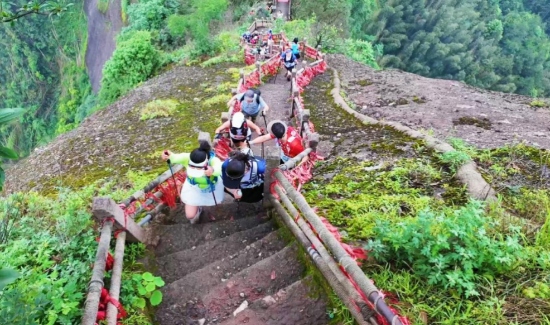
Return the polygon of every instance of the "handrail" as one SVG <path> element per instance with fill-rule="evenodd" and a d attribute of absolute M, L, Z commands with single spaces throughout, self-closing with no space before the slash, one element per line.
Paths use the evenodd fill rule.
<path fill-rule="evenodd" d="M 96 317 L 100 301 L 101 292 L 104 285 L 103 282 L 106 264 L 106 257 L 109 250 L 112 229 L 113 227 L 113 221 L 108 220 L 102 225 L 100 239 L 92 273 L 92 277 L 88 287 L 88 291 L 85 304 L 85 308 L 82 319 L 82 325 L 94 325 L 96 321 Z"/>
<path fill-rule="evenodd" d="M 350 276 L 358 286 L 364 295 L 373 306 L 374 311 L 381 315 L 391 324 L 402 325 L 398 315 L 391 311 L 385 302 L 383 296 L 372 282 L 359 267 L 356 262 L 344 249 L 341 244 L 329 231 L 319 217 L 313 210 L 302 195 L 294 188 L 281 171 L 278 170 L 273 174 L 285 192 L 280 194 L 286 195 L 297 207 L 301 214 L 311 225 L 324 245 L 326 245 L 329 250 L 333 255 L 335 259 L 344 269 Z"/>

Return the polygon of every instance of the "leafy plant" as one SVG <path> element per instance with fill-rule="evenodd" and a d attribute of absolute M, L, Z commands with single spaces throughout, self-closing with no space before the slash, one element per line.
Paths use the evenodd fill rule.
<path fill-rule="evenodd" d="M 157 289 L 165 285 L 165 282 L 159 277 L 154 277 L 150 272 L 146 272 L 142 274 L 134 274 L 132 278 L 133 281 L 136 286 L 138 292 L 141 297 L 135 300 L 134 305 L 142 309 L 146 307 L 146 299 L 148 299 L 151 305 L 155 306 L 159 305 L 162 301 L 162 292 Z"/>
<path fill-rule="evenodd" d="M 543 100 L 538 100 L 538 99 L 530 102 L 529 105 L 532 107 L 548 107 L 548 104 Z"/>
<path fill-rule="evenodd" d="M 451 151 L 449 151 L 439 155 L 440 160 L 444 163 L 449 165 L 449 169 L 450 168 L 452 172 L 456 173 L 459 168 L 467 162 L 471 160 L 471 157 L 466 153 L 461 151 L 455 150 Z"/>
<path fill-rule="evenodd" d="M 392 225 L 387 222 L 378 222 L 375 228 L 375 239 L 370 240 L 366 248 L 370 250 L 373 257 L 385 262 L 393 262 L 400 266 L 410 266 L 414 273 L 427 280 L 428 284 L 441 286 L 445 288 L 453 288 L 467 297 L 480 295 L 476 288 L 476 278 L 482 276 L 490 278 L 513 270 L 526 256 L 524 248 L 520 243 L 520 229 L 511 226 L 507 235 L 494 233 L 491 230 L 496 228 L 496 223 L 484 216 L 483 204 L 477 201 L 470 201 L 467 205 L 447 215 L 441 213 L 437 214 L 427 210 L 423 211 L 414 219 L 408 219 L 396 225 Z"/>
<path fill-rule="evenodd" d="M 4 109 L 0 109 L 0 127 L 6 125 L 10 122 L 20 117 L 24 112 L 24 110 L 20 108 L 6 108 Z M 4 146 L 0 146 L 0 159 L 17 159 L 18 157 L 17 153 L 13 150 L 9 148 Z M 3 185 L 5 178 L 5 173 L 3 169 L 0 164 L 0 191 L 2 191 Z"/>
<path fill-rule="evenodd" d="M 121 39 L 117 43 L 117 47 L 111 59 L 105 65 L 103 72 L 102 87 L 99 94 L 100 99 L 106 103 L 110 103 L 120 96 L 126 93 L 136 85 L 153 75 L 159 65 L 158 53 L 151 43 L 151 33 L 146 31 L 133 32 Z"/>
<path fill-rule="evenodd" d="M 144 108 L 141 111 L 141 115 L 140 119 L 143 120 L 153 119 L 159 117 L 168 117 L 172 115 L 177 109 L 179 103 L 175 100 L 169 99 L 163 100 L 157 99 L 159 100 L 154 100 L 146 104 Z"/>
<path fill-rule="evenodd" d="M 5 268 L 1 269 L 0 270 L 0 293 L 4 287 L 9 284 L 15 281 L 20 275 L 19 273 L 11 269 Z"/>

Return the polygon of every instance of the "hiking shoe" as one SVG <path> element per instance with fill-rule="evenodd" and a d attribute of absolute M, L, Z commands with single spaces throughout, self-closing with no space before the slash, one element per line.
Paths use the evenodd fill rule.
<path fill-rule="evenodd" d="M 200 216 L 202 213 L 203 209 L 204 208 L 200 207 L 199 208 L 196 215 L 191 219 L 187 219 L 189 220 L 191 224 L 196 224 L 200 220 Z"/>

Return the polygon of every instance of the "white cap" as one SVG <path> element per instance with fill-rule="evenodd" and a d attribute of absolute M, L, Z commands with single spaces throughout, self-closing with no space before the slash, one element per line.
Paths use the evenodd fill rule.
<path fill-rule="evenodd" d="M 245 118 L 243 113 L 241 112 L 237 112 L 233 114 L 231 122 L 232 127 L 240 128 L 243 124 L 245 122 Z"/>

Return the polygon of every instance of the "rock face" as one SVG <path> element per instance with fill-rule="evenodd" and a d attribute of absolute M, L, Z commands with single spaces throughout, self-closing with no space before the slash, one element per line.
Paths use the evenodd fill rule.
<path fill-rule="evenodd" d="M 94 94 L 98 92 L 100 88 L 100 84 L 102 77 L 102 70 L 106 61 L 109 60 L 116 47 L 116 37 L 123 26 L 121 15 L 121 1 L 109 1 L 109 8 L 105 14 L 100 12 L 97 5 L 99 0 L 85 0 L 84 7 L 88 22 L 88 44 L 85 57 L 87 69 Z"/>
<path fill-rule="evenodd" d="M 374 118 L 400 122 L 414 129 L 432 129 L 438 138 L 456 137 L 461 138 L 478 147 L 491 148 L 525 140 L 528 144 L 550 149 L 550 109 L 533 107 L 529 105 L 534 99 L 524 96 L 495 92 L 474 88 L 461 82 L 427 78 L 397 70 L 387 70 L 379 71 L 348 59 L 342 55 L 329 55 L 327 60 L 330 66 L 336 68 L 342 81 L 342 86 L 350 101 L 355 104 L 355 109 Z"/>
<path fill-rule="evenodd" d="M 220 113 L 228 109 L 223 105 L 204 105 L 203 101 L 218 94 L 216 87 L 225 83 L 237 84 L 232 79 L 232 74 L 227 71 L 228 66 L 203 69 L 199 67 L 177 67 L 146 82 L 111 105 L 87 118 L 78 128 L 60 136 L 44 147 L 38 148 L 27 158 L 7 168 L 6 193 L 29 190 L 48 191 L 57 185 L 75 187 L 92 183 L 96 180 L 105 177 L 124 177 L 129 169 L 135 172 L 144 171 L 158 175 L 166 169 L 166 164 L 161 161 L 159 157 L 164 148 L 182 151 L 196 147 L 198 131 L 212 132 L 218 126 Z M 141 120 L 141 111 L 146 104 L 156 99 L 168 99 L 178 101 L 178 110 L 169 117 Z M 199 102 L 195 102 L 193 98 L 199 98 Z"/>

